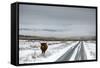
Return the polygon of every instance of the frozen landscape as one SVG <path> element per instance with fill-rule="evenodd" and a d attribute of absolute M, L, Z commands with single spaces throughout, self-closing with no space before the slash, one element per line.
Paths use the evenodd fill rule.
<path fill-rule="evenodd" d="M 37 63 L 54 62 L 69 61 L 73 61 L 90 60 L 95 60 L 96 58 L 96 17 L 95 19 L 96 14 L 96 10 L 94 9 L 80 8 L 60 7 L 42 6 L 24 5 L 20 5 L 19 12 L 19 49 L 19 64 L 33 63 Z M 48 46 L 48 47 L 44 54 L 43 53 L 41 50 L 41 43 L 43 42 L 47 43 L 44 45 Z M 60 41 L 55 41 L 55 40 L 59 40 Z M 48 40 L 49 41 L 46 41 L 44 40 Z M 87 41 L 88 39 L 90 41 Z M 43 40 L 43 41 L 39 41 L 42 40 Z M 85 39 L 86 41 L 84 41 Z M 80 41 L 77 41 L 78 40 Z"/>
<path fill-rule="evenodd" d="M 71 61 L 86 60 L 95 60 L 96 58 L 96 42 L 94 41 L 47 41 L 31 40 L 19 40 L 19 64 L 34 63 L 38 63 L 53 62 L 67 61 Z M 42 52 L 40 48 L 41 44 L 40 43 L 42 42 L 46 42 L 48 46 L 48 48 L 46 52 L 44 53 L 46 54 L 42 54 Z"/>

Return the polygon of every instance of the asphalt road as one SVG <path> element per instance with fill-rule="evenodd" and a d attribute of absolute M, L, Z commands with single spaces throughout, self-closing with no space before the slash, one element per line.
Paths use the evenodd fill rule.
<path fill-rule="evenodd" d="M 86 60 L 87 58 L 84 48 L 83 41 L 79 41 L 76 45 L 72 47 L 68 50 L 66 51 L 64 55 L 63 55 L 55 61 L 69 61 L 72 56 L 73 55 L 75 50 L 77 49 L 77 52 L 75 56 L 74 60 Z"/>

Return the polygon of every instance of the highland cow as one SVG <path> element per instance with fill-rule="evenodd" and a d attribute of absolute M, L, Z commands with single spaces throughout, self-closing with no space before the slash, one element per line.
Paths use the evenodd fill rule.
<path fill-rule="evenodd" d="M 47 43 L 41 43 L 41 50 L 43 55 L 45 55 L 45 53 L 47 49 L 48 48 Z"/>

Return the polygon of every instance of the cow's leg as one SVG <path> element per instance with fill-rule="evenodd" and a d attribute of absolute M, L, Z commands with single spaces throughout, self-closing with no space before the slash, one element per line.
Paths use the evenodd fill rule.
<path fill-rule="evenodd" d="M 44 52 L 42 50 L 42 56 Z"/>
<path fill-rule="evenodd" d="M 43 50 L 42 52 L 42 56 L 45 56 L 45 52 Z"/>

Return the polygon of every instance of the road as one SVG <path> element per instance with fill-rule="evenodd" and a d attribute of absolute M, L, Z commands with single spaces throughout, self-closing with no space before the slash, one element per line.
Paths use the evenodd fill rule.
<path fill-rule="evenodd" d="M 73 55 L 76 55 L 74 57 L 74 61 L 77 60 L 86 60 L 87 58 L 84 48 L 83 41 L 79 41 L 76 45 L 72 47 L 68 50 L 66 51 L 64 55 L 63 55 L 55 61 L 70 61 Z M 76 54 L 75 52 L 76 49 Z"/>

